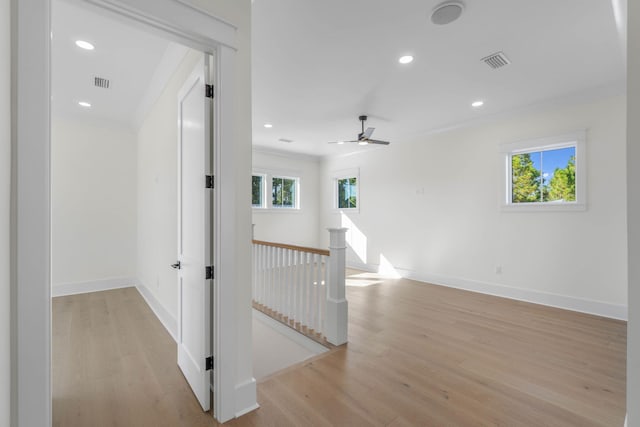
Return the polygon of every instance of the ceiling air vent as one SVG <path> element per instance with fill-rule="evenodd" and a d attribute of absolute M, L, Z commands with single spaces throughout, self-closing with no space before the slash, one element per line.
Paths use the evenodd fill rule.
<path fill-rule="evenodd" d="M 503 52 L 497 52 L 486 57 L 481 60 L 487 64 L 487 65 L 493 69 L 497 69 L 505 66 L 511 63 L 511 62 L 506 56 Z"/>
<path fill-rule="evenodd" d="M 293 143 L 293 140 L 282 138 L 281 138 L 277 141 L 281 142 L 288 143 Z"/>
<path fill-rule="evenodd" d="M 110 81 L 107 79 L 99 77 L 94 77 L 94 85 L 101 88 L 108 89 L 110 85 Z"/>

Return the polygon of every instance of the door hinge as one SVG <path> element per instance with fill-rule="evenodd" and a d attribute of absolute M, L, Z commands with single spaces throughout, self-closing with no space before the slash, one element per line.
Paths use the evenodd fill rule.
<path fill-rule="evenodd" d="M 213 175 L 206 175 L 206 187 L 207 189 L 211 189 L 215 188 L 215 179 Z"/>
<path fill-rule="evenodd" d="M 206 370 L 213 370 L 214 368 L 214 360 L 213 356 L 210 356 L 206 358 Z"/>
<path fill-rule="evenodd" d="M 205 280 L 214 279 L 214 266 L 207 266 L 206 269 L 206 275 Z"/>
<path fill-rule="evenodd" d="M 211 85 L 207 84 L 206 87 L 206 97 L 209 98 L 214 98 L 214 85 Z"/>

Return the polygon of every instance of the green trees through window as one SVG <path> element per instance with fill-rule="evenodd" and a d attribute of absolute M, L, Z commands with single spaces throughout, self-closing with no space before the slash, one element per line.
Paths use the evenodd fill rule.
<path fill-rule="evenodd" d="M 572 202 L 576 202 L 576 188 L 575 147 L 568 147 L 559 149 L 529 152 L 520 154 L 513 154 L 511 158 L 512 178 L 512 188 L 511 203 L 517 203 Z"/>
<path fill-rule="evenodd" d="M 296 179 L 294 178 L 272 177 L 272 207 L 277 208 L 296 208 Z"/>
<path fill-rule="evenodd" d="M 264 177 L 261 175 L 252 175 L 252 207 L 263 207 L 263 193 Z"/>
<path fill-rule="evenodd" d="M 353 177 L 348 178 L 337 179 L 338 191 L 338 209 L 352 209 L 357 208 L 357 178 Z"/>

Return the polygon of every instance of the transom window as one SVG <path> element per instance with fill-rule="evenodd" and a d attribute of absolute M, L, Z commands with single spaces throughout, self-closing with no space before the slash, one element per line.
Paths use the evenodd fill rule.
<path fill-rule="evenodd" d="M 526 206 L 535 209 L 585 209 L 585 182 L 584 147 L 585 135 L 584 131 L 573 134 L 508 144 L 502 146 L 505 163 L 504 207 L 521 209 Z"/>

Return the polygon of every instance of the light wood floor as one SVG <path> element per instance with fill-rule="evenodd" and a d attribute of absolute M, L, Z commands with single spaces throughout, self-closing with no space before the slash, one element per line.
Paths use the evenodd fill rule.
<path fill-rule="evenodd" d="M 486 426 L 623 426 L 625 410 L 626 323 L 582 314 L 399 279 L 366 286 L 348 288 L 350 316 L 349 344 L 265 379 L 258 384 L 258 397 L 261 408 L 227 424 L 234 426 Z M 200 411 L 175 364 L 175 344 L 134 289 L 121 290 L 54 299 L 54 425 L 65 426 L 185 426 L 216 425 Z M 352 277 L 355 282 L 370 283 L 366 278 Z"/>

